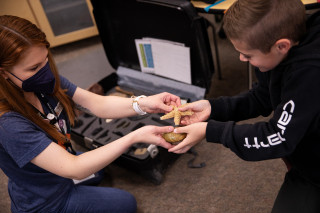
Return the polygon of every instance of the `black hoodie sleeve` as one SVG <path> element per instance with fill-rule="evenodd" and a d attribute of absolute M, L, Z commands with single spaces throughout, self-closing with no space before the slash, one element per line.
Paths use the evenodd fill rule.
<path fill-rule="evenodd" d="M 292 68 L 292 72 L 284 76 L 279 84 L 281 88 L 278 95 L 280 96 L 279 104 L 275 107 L 273 117 L 267 122 L 262 122 L 251 124 L 238 125 L 233 121 L 226 121 L 232 117 L 237 117 L 234 115 L 228 116 L 226 112 L 223 121 L 209 120 L 206 131 L 206 138 L 208 142 L 218 142 L 229 148 L 241 158 L 245 160 L 253 161 L 277 158 L 289 155 L 295 150 L 301 140 L 310 137 L 310 131 L 312 128 L 317 129 L 320 121 L 320 100 L 319 96 L 320 92 L 320 86 L 319 82 L 320 76 L 320 72 L 319 67 L 305 66 L 298 68 Z M 246 106 L 237 106 L 248 103 L 250 107 L 256 104 L 260 107 L 262 107 L 261 112 L 266 110 L 261 104 L 269 102 L 261 100 L 257 95 L 262 93 L 255 94 L 247 94 L 245 100 L 239 101 L 239 98 L 225 100 L 224 103 L 228 102 L 227 107 L 233 106 L 230 108 L 236 110 L 243 109 L 246 113 L 256 113 L 260 110 L 255 108 L 253 112 L 250 109 L 246 110 Z M 218 109 L 221 111 L 213 113 L 213 118 L 218 117 L 215 113 L 219 113 L 222 111 L 214 102 L 212 110 Z M 226 106 L 222 103 L 221 109 Z"/>
<path fill-rule="evenodd" d="M 209 100 L 212 110 L 210 118 L 219 121 L 238 121 L 256 117 L 261 115 L 264 116 L 268 116 L 272 111 L 272 106 L 270 100 L 269 89 L 268 85 L 269 81 L 268 73 L 262 73 L 256 69 L 255 73 L 259 83 L 253 87 L 250 91 L 236 96 L 230 97 L 221 97 L 217 99 L 213 100 Z"/>

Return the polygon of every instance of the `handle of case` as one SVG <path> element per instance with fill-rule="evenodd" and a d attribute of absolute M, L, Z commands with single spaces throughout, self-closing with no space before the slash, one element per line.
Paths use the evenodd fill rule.
<path fill-rule="evenodd" d="M 115 87 L 116 91 L 117 91 L 124 94 L 131 96 L 134 96 L 134 93 L 123 89 L 119 86 L 117 86 Z"/>

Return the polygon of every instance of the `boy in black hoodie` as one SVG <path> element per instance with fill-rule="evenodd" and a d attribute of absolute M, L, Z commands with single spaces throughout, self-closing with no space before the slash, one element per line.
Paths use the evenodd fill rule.
<path fill-rule="evenodd" d="M 220 143 L 234 152 L 241 158 L 248 161 L 256 161 L 279 158 L 283 158 L 287 164 L 289 170 L 275 202 L 272 213 L 320 212 L 320 54 L 320 12 L 315 13 L 306 20 L 305 8 L 300 0 L 238 0 L 227 11 L 224 18 L 224 29 L 227 36 L 240 54 L 240 60 L 248 62 L 254 66 L 258 84 L 251 90 L 246 93 L 231 97 L 223 97 L 213 100 L 203 100 L 192 103 L 179 110 L 183 111 L 191 109 L 195 112 L 192 116 L 185 116 L 180 123 L 187 126 L 174 129 L 178 133 L 188 133 L 187 139 L 168 151 L 182 154 L 205 138 L 209 142 Z M 268 116 L 274 113 L 268 122 L 260 122 L 253 124 L 238 125 L 234 122 L 260 116 Z"/>

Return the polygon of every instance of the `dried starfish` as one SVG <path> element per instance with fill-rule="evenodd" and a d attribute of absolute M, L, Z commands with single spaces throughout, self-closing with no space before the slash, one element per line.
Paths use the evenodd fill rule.
<path fill-rule="evenodd" d="M 191 115 L 194 113 L 190 110 L 182 112 L 177 109 L 180 108 L 186 105 L 185 103 L 184 105 L 178 106 L 180 107 L 173 106 L 173 110 L 170 112 L 159 118 L 162 120 L 168 119 L 170 118 L 174 118 L 174 121 L 175 125 L 179 125 L 180 123 L 181 118 L 182 116 Z"/>

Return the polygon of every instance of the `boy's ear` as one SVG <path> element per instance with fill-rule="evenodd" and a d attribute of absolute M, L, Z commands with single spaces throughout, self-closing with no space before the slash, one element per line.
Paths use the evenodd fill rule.
<path fill-rule="evenodd" d="M 292 46 L 292 42 L 288 39 L 279 39 L 275 44 L 276 49 L 280 52 L 280 53 L 285 54 L 289 51 Z"/>
<path fill-rule="evenodd" d="M 8 74 L 1 66 L 0 69 L 0 74 L 4 77 L 2 78 L 8 79 Z"/>

